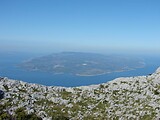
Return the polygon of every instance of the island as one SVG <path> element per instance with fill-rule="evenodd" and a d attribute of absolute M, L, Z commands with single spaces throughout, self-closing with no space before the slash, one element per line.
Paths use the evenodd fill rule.
<path fill-rule="evenodd" d="M 81 76 L 94 76 L 111 73 L 116 72 L 121 72 L 133 70 L 135 69 L 144 67 L 145 65 L 144 61 L 141 59 L 133 57 L 129 57 L 117 55 L 106 55 L 94 53 L 73 52 L 72 52 L 63 52 L 59 53 L 56 53 L 45 56 L 40 57 L 31 59 L 31 60 L 26 61 L 21 64 L 20 63 L 20 67 L 25 69 L 28 70 L 35 71 L 39 71 L 50 72 L 56 74 L 69 74 Z"/>

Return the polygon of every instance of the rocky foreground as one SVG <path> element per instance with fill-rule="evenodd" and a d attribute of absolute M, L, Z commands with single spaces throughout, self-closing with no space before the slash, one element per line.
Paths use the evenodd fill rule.
<path fill-rule="evenodd" d="M 155 71 L 157 72 L 147 76 L 143 76 L 122 78 L 118 78 L 112 81 L 103 84 L 88 86 L 76 87 L 68 88 L 64 87 L 46 86 L 36 84 L 32 84 L 20 81 L 8 79 L 9 78 L 0 78 L 0 90 L 6 93 L 0 101 L 0 120 L 5 119 L 5 115 L 16 116 L 17 113 L 23 109 L 26 114 L 33 114 L 39 116 L 35 119 L 52 120 L 65 120 L 69 119 L 74 120 L 159 120 L 160 116 L 160 68 Z M 13 118 L 16 119 L 16 117 Z"/>

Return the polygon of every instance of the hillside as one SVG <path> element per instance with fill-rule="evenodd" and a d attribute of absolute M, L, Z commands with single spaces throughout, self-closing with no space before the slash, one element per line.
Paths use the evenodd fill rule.
<path fill-rule="evenodd" d="M 0 120 L 9 114 L 13 116 L 23 109 L 26 114 L 33 114 L 38 116 L 45 120 L 65 120 L 69 119 L 74 120 L 132 120 L 154 120 L 160 118 L 160 67 L 153 74 L 146 76 L 129 77 L 123 78 L 118 78 L 112 81 L 103 84 L 87 86 L 76 87 L 68 88 L 64 87 L 46 86 L 36 84 L 32 84 L 20 81 L 8 79 L 9 78 L 0 78 L 0 88 L 5 94 L 4 98 L 0 100 Z M 40 119 L 39 117 L 35 119 Z"/>

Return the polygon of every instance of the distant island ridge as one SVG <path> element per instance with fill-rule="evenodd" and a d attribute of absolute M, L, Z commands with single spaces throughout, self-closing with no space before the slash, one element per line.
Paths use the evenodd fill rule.
<path fill-rule="evenodd" d="M 30 71 L 39 71 L 48 72 L 56 74 L 70 74 L 78 76 L 94 76 L 112 73 L 115 72 L 119 72 L 130 71 L 135 69 L 142 68 L 145 66 L 145 62 L 141 59 L 139 58 L 131 57 L 116 55 L 106 55 L 94 53 L 73 52 L 62 52 L 60 53 L 56 53 L 45 56 L 40 57 L 31 59 L 31 60 L 26 61 L 19 65 L 20 67 Z"/>

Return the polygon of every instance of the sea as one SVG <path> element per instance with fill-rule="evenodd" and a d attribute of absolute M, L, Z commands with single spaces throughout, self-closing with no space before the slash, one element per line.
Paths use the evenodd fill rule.
<path fill-rule="evenodd" d="M 36 71 L 28 71 L 19 67 L 18 65 L 26 60 L 28 60 L 35 57 L 39 57 L 40 55 L 35 54 L 23 53 L 0 53 L 0 75 L 1 77 L 5 77 L 16 80 L 20 80 L 25 82 L 32 83 L 40 84 L 48 86 L 54 86 L 73 87 L 84 86 L 98 84 L 105 83 L 119 77 L 127 77 L 140 76 L 152 74 L 159 66 L 160 68 L 160 57 L 154 56 L 144 56 L 141 58 L 143 58 L 145 63 L 145 67 L 136 69 L 136 70 L 121 72 L 117 72 L 103 75 L 93 76 L 77 76 L 69 74 L 56 74 L 44 72 Z"/>

